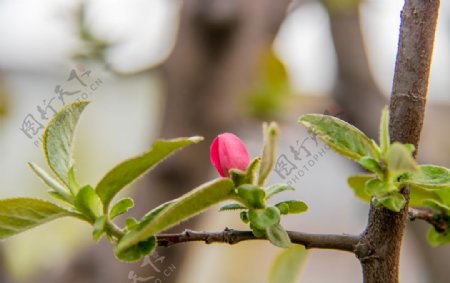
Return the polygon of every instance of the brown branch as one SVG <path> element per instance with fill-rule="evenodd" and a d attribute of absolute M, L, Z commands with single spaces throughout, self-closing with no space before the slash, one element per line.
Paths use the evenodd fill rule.
<path fill-rule="evenodd" d="M 410 143 L 418 147 L 424 116 L 429 76 L 439 5 L 439 0 L 406 0 L 402 11 L 399 41 L 390 106 L 390 133 L 392 142 Z M 390 283 L 397 283 L 399 275 L 400 250 L 405 226 L 408 215 L 408 203 L 400 212 L 396 213 L 384 208 L 380 209 L 371 206 L 368 225 L 362 236 L 361 245 L 368 245 L 368 253 L 359 255 L 360 260 L 363 268 L 364 282 L 369 283 L 381 282 Z M 405 198 L 409 201 L 409 186 L 401 190 Z"/>
<path fill-rule="evenodd" d="M 265 240 L 265 238 L 256 238 L 251 231 L 240 231 L 227 228 L 223 231 L 219 232 L 201 232 L 186 230 L 182 233 L 178 234 L 161 234 L 157 236 L 158 246 L 168 247 L 181 243 L 199 241 L 207 244 L 216 243 L 236 244 L 243 241 L 256 240 Z M 336 235 L 314 234 L 303 233 L 301 232 L 287 231 L 292 243 L 302 245 L 309 249 L 313 248 L 320 249 L 331 249 L 351 252 L 355 253 L 358 249 L 359 236 L 349 235 Z"/>
<path fill-rule="evenodd" d="M 426 208 L 409 208 L 408 215 L 409 220 L 412 221 L 419 219 L 425 221 L 434 226 L 435 230 L 440 233 L 442 233 L 446 231 L 448 227 L 448 222 L 444 219 L 442 218 L 442 214 L 436 212 L 430 209 Z"/>

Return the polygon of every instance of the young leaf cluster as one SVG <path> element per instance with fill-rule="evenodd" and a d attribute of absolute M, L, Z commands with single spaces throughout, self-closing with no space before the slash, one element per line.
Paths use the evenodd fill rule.
<path fill-rule="evenodd" d="M 405 186 L 410 185 L 410 206 L 430 208 L 437 212 L 436 216 L 446 220 L 450 219 L 450 169 L 433 165 L 418 165 L 413 157 L 415 149 L 412 144 L 391 143 L 389 133 L 389 113 L 386 107 L 382 113 L 380 124 L 379 144 L 369 138 L 359 130 L 346 122 L 332 116 L 313 114 L 305 115 L 300 118 L 299 122 L 314 133 L 338 153 L 356 162 L 371 173 L 357 175 L 349 177 L 348 184 L 354 191 L 357 197 L 367 202 L 371 202 L 377 207 L 384 207 L 398 213 L 405 205 L 406 201 L 401 191 Z M 431 226 L 428 236 L 430 243 L 434 245 L 450 242 L 450 231 L 438 232 Z"/>

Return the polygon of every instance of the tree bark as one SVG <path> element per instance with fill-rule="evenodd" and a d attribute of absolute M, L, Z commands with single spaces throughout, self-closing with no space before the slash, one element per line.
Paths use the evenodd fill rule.
<path fill-rule="evenodd" d="M 406 0 L 402 13 L 398 50 L 390 106 L 390 129 L 391 141 L 398 141 L 402 143 L 410 143 L 418 147 L 424 116 L 432 53 L 439 6 L 439 0 Z M 359 256 L 363 267 L 364 281 L 368 283 L 377 282 L 396 283 L 399 279 L 399 270 L 400 252 L 405 225 L 408 215 L 408 204 L 398 213 L 385 209 L 376 209 L 372 204 L 369 215 L 369 223 L 363 235 L 362 243 L 368 244 L 366 255 Z M 409 194 L 409 188 L 405 187 L 402 192 L 408 200 Z"/>

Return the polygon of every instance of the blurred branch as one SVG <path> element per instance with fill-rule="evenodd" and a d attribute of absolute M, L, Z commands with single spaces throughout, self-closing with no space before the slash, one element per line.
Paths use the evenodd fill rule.
<path fill-rule="evenodd" d="M 433 226 L 435 226 L 434 227 L 436 231 L 441 233 L 446 231 L 448 227 L 448 222 L 444 219 L 442 217 L 442 213 L 437 213 L 434 211 L 430 209 L 424 208 L 409 208 L 408 215 L 409 220 L 412 221 L 419 219 L 427 222 Z"/>
<path fill-rule="evenodd" d="M 252 231 L 239 231 L 227 228 L 221 232 L 201 232 L 186 230 L 182 233 L 178 234 L 162 234 L 157 236 L 158 242 L 158 246 L 168 247 L 182 243 L 198 241 L 205 242 L 206 244 L 217 243 L 237 244 L 243 241 L 256 240 L 265 240 L 265 238 L 258 238 L 253 235 Z M 358 248 L 359 236 L 349 235 L 310 234 L 299 232 L 289 231 L 287 232 L 293 244 L 299 244 L 304 246 L 308 249 L 314 248 L 319 249 L 331 249 L 351 252 L 355 252 Z"/>

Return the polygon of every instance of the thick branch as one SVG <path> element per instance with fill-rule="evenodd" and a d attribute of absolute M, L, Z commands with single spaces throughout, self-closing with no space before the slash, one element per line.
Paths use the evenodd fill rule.
<path fill-rule="evenodd" d="M 188 242 L 199 241 L 207 243 L 205 244 L 218 243 L 236 244 L 243 241 L 256 240 L 264 240 L 265 238 L 256 238 L 251 231 L 239 231 L 226 228 L 224 231 L 218 232 L 201 232 L 186 230 L 182 233 L 178 234 L 162 234 L 157 236 L 159 246 L 168 247 L 177 244 Z M 293 243 L 303 245 L 308 249 L 312 248 L 321 249 L 331 249 L 351 252 L 355 252 L 358 248 L 359 236 L 349 235 L 334 235 L 310 234 L 299 232 L 287 231 Z"/>
<path fill-rule="evenodd" d="M 418 147 L 424 116 L 427 91 L 435 31 L 439 7 L 439 0 L 406 0 L 402 13 L 399 42 L 390 107 L 390 129 L 391 141 L 396 141 L 413 144 Z M 368 244 L 367 254 L 359 255 L 363 268 L 364 282 L 369 283 L 381 282 L 390 283 L 397 283 L 399 275 L 399 263 L 400 251 L 405 224 L 408 217 L 408 204 L 398 213 L 385 209 L 377 209 L 371 205 L 368 226 L 363 234 L 361 244 Z M 409 187 L 405 187 L 402 192 L 407 200 L 409 199 Z"/>
<path fill-rule="evenodd" d="M 441 214 L 436 214 L 433 210 L 426 208 L 409 208 L 408 215 L 410 221 L 415 221 L 413 220 L 419 219 L 425 221 L 434 226 L 434 227 L 436 231 L 441 233 L 446 231 L 448 227 L 448 223 L 444 218 L 443 219 Z"/>

